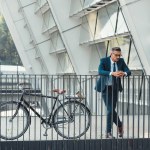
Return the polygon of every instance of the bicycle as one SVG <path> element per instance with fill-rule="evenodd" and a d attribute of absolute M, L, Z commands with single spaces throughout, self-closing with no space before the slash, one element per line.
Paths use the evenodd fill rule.
<path fill-rule="evenodd" d="M 57 89 L 53 90 L 53 92 L 57 93 L 57 96 L 49 96 L 40 94 L 33 94 L 22 87 L 21 90 L 21 96 L 19 100 L 20 101 L 11 101 L 5 102 L 0 105 L 0 124 L 1 128 L 0 135 L 1 138 L 7 140 L 12 140 L 17 139 L 23 135 L 27 130 L 29 127 L 31 123 L 31 117 L 30 110 L 32 110 L 36 116 L 40 118 L 41 122 L 41 123 L 45 129 L 44 137 L 45 136 L 47 136 L 47 131 L 48 129 L 53 127 L 58 134 L 64 138 L 69 139 L 75 139 L 79 138 L 84 135 L 89 128 L 90 127 L 91 117 L 91 113 L 87 106 L 80 101 L 78 100 L 82 100 L 86 98 L 80 97 L 64 96 L 67 101 L 63 102 L 59 99 L 59 95 L 63 95 L 66 91 Z M 40 114 L 34 108 L 29 102 L 25 100 L 25 95 L 35 96 L 39 96 L 49 98 L 54 100 L 54 101 L 51 112 L 50 112 L 49 116 L 45 118 Z M 23 86 L 22 82 L 20 85 Z M 55 105 L 59 103 L 59 107 L 58 105 Z M 54 107 L 58 106 L 57 108 Z"/>

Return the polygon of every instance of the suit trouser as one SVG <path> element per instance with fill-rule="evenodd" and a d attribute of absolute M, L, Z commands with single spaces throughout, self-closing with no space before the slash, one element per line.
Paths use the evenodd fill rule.
<path fill-rule="evenodd" d="M 117 127 L 121 127 L 122 126 L 122 122 L 121 122 L 119 117 L 115 109 L 116 109 L 116 106 L 118 98 L 118 90 L 116 88 L 112 88 L 112 86 L 106 86 L 105 90 L 102 92 L 102 96 L 107 109 L 107 125 L 106 132 L 109 133 L 110 133 L 112 128 L 112 124 L 113 122 L 115 123 Z"/>

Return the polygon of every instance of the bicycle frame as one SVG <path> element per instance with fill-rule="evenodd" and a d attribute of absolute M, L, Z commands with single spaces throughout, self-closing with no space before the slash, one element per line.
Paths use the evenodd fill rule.
<path fill-rule="evenodd" d="M 24 106 L 32 110 L 35 114 L 37 116 L 42 120 L 41 124 L 45 123 L 45 124 L 49 123 L 47 124 L 51 125 L 49 124 L 52 118 L 57 101 L 58 103 L 59 101 L 60 105 L 62 105 L 61 101 L 59 99 L 59 93 L 57 96 L 53 96 L 41 95 L 43 94 L 39 95 L 30 93 L 28 93 L 24 90 L 22 90 L 22 94 L 20 99 L 19 102 L 17 110 L 18 110 L 22 102 L 23 103 L 26 105 Z M 47 120 L 40 115 L 29 103 L 25 100 L 24 95 L 34 96 L 43 97 L 54 99 L 54 103 L 51 111 L 48 117 L 48 120 Z M 64 108 L 64 111 L 68 114 L 66 110 Z"/>

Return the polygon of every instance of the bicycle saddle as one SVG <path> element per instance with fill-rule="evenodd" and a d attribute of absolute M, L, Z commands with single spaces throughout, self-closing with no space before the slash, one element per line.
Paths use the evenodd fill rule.
<path fill-rule="evenodd" d="M 57 93 L 59 94 L 63 94 L 67 91 L 65 90 L 57 89 L 53 89 L 52 91 Z"/>

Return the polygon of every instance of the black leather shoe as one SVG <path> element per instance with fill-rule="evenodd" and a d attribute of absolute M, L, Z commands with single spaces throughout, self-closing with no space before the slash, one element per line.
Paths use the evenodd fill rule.
<path fill-rule="evenodd" d="M 115 137 L 110 133 L 106 133 L 106 138 L 110 139 L 114 139 Z"/>

